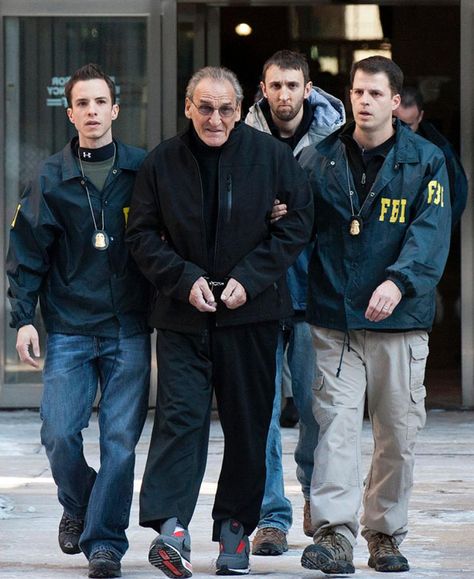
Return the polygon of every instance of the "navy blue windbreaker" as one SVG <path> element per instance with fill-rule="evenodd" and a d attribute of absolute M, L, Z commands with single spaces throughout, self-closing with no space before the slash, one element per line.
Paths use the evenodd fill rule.
<path fill-rule="evenodd" d="M 10 284 L 9 297 L 12 308 L 11 326 L 16 328 L 33 323 L 38 297 L 47 332 L 115 337 L 119 328 L 125 336 L 149 330 L 146 320 L 149 286 L 129 255 L 124 239 L 129 206 L 136 174 L 145 156 L 145 151 L 116 142 L 117 152 L 115 165 L 108 177 L 102 192 L 98 192 L 91 182 L 87 183 L 96 217 L 100 224 L 100 211 L 104 209 L 105 227 L 110 239 L 110 247 L 104 251 L 95 250 L 91 242 L 94 226 L 80 171 L 72 149 L 77 146 L 77 136 L 60 151 L 42 163 L 36 176 L 21 197 L 10 231 L 10 242 L 7 260 L 7 272 Z"/>
<path fill-rule="evenodd" d="M 316 245 L 310 262 L 307 319 L 313 325 L 344 331 L 358 329 L 383 330 L 431 329 L 435 309 L 435 287 L 441 277 L 449 251 L 451 219 L 449 184 L 444 155 L 440 149 L 417 135 L 396 120 L 396 141 L 378 174 L 362 210 L 363 230 L 357 237 L 349 234 L 349 226 L 352 214 L 348 191 L 356 191 L 347 162 L 345 147 L 339 136 L 341 129 L 315 147 L 309 147 L 302 152 L 300 162 L 309 175 L 315 197 Z M 388 278 L 400 288 L 403 297 L 391 316 L 379 322 L 369 322 L 364 315 L 373 291 Z M 353 200 L 355 215 L 360 209 L 358 197 L 355 193 Z"/>
<path fill-rule="evenodd" d="M 423 120 L 418 127 L 417 134 L 437 145 L 444 153 L 446 161 L 450 187 L 450 195 L 452 215 L 452 230 L 460 220 L 467 203 L 468 193 L 468 184 L 467 177 L 458 155 L 449 141 L 437 130 L 433 124 L 427 121 Z"/>

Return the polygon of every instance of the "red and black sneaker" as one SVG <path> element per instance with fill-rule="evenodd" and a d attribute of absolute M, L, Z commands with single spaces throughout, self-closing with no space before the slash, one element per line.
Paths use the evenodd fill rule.
<path fill-rule="evenodd" d="M 220 533 L 220 553 L 216 562 L 216 575 L 241 575 L 250 573 L 249 558 L 250 549 L 248 536 L 244 534 L 244 530 L 240 522 L 232 519 L 222 521 Z"/>
<path fill-rule="evenodd" d="M 149 562 L 164 573 L 167 577 L 174 578 L 186 578 L 192 576 L 192 566 L 190 561 L 191 545 L 190 536 L 188 530 L 181 530 L 166 534 L 166 529 L 162 526 L 162 533 L 156 537 L 150 546 L 149 553 Z"/>

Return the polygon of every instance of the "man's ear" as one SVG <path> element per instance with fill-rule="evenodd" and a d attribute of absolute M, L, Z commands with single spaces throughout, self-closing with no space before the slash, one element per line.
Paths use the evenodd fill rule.
<path fill-rule="evenodd" d="M 236 113 L 235 113 L 237 120 L 240 120 L 241 116 L 241 103 L 238 103 L 236 109 Z"/>
<path fill-rule="evenodd" d="M 68 119 L 69 117 L 70 122 L 74 124 L 73 115 L 73 113 L 72 108 L 68 107 L 66 111 L 67 113 Z"/>
<path fill-rule="evenodd" d="M 118 117 L 119 111 L 119 106 L 118 104 L 114 104 L 112 107 L 112 120 L 114 120 Z"/>
<path fill-rule="evenodd" d="M 185 103 L 185 108 L 184 113 L 185 111 L 185 116 L 189 119 L 191 119 L 191 113 L 190 109 L 192 104 L 189 98 L 186 98 Z"/>
<path fill-rule="evenodd" d="M 264 97 L 267 98 L 266 87 L 265 89 L 265 84 L 262 80 L 260 83 L 260 88 Z"/>
<path fill-rule="evenodd" d="M 311 91 L 313 87 L 311 80 L 310 82 L 309 80 L 305 87 L 304 94 L 304 98 L 308 98 Z"/>
<path fill-rule="evenodd" d="M 401 101 L 401 97 L 399 94 L 395 94 L 392 98 L 392 111 L 396 110 L 400 105 Z"/>

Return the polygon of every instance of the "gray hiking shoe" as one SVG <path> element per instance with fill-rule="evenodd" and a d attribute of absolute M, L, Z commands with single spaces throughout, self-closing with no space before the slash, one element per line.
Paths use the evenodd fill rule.
<path fill-rule="evenodd" d="M 280 529 L 273 527 L 261 527 L 256 533 L 252 542 L 252 555 L 271 556 L 276 556 L 280 555 L 289 550 L 285 533 Z"/>
<path fill-rule="evenodd" d="M 314 544 L 308 546 L 304 550 L 301 561 L 302 566 L 307 569 L 320 570 L 327 574 L 351 574 L 356 572 L 353 563 L 353 547 L 346 537 L 339 533 L 334 532 L 330 527 L 315 538 Z"/>
<path fill-rule="evenodd" d="M 368 563 L 369 567 L 373 568 L 377 571 L 382 572 L 402 572 L 409 571 L 409 564 L 407 559 L 401 553 L 394 537 L 386 534 L 371 531 L 364 535 L 368 542 L 368 547 L 370 555 Z"/>
<path fill-rule="evenodd" d="M 191 555 L 191 544 L 189 532 L 186 530 L 175 532 L 176 522 L 176 518 L 166 520 L 161 526 L 161 533 L 154 540 L 150 546 L 148 559 L 151 564 L 160 570 L 167 576 L 173 578 L 184 578 L 192 576 L 192 566 L 190 561 Z"/>
<path fill-rule="evenodd" d="M 248 536 L 244 534 L 243 526 L 237 520 L 229 519 L 222 522 L 220 533 L 220 553 L 216 562 L 216 575 L 241 575 L 250 573 L 249 558 L 249 553 L 250 549 Z"/>

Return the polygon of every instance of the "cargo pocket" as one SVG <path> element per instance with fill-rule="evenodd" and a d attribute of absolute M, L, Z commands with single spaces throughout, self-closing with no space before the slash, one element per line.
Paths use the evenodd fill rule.
<path fill-rule="evenodd" d="M 426 418 L 426 414 L 424 401 L 426 397 L 426 389 L 424 385 L 424 379 L 427 357 L 429 352 L 428 343 L 417 343 L 410 346 L 410 407 L 408 419 L 408 431 L 407 435 L 409 439 L 414 439 L 417 433 L 425 424 Z"/>
<path fill-rule="evenodd" d="M 316 374 L 312 384 L 312 413 L 320 427 L 320 432 L 324 432 L 326 427 L 331 423 L 331 414 L 328 409 L 328 404 L 326 398 L 324 386 L 325 381 L 323 372 L 316 366 Z"/>

